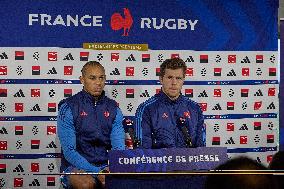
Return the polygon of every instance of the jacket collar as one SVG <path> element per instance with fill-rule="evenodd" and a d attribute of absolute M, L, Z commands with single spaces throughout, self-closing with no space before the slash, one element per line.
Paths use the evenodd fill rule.
<path fill-rule="evenodd" d="M 90 102 L 95 103 L 93 104 L 98 104 L 102 102 L 102 100 L 106 97 L 105 95 L 105 91 L 103 90 L 101 95 L 99 97 L 95 97 L 83 89 L 82 88 L 82 93 L 85 98 Z"/>
<path fill-rule="evenodd" d="M 167 103 L 174 104 L 178 104 L 182 101 L 182 97 L 183 97 L 181 93 L 180 94 L 178 98 L 174 100 L 172 100 L 164 93 L 162 89 L 161 89 L 159 93 L 160 96 L 163 101 Z"/>

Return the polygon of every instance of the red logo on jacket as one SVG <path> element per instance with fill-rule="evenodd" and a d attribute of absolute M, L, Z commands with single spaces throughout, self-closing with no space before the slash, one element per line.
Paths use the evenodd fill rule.
<path fill-rule="evenodd" d="M 88 114 L 83 110 L 82 112 L 81 110 L 80 116 L 82 117 L 83 116 L 87 116 Z"/>
<path fill-rule="evenodd" d="M 183 113 L 183 116 L 186 118 L 190 118 L 190 113 L 191 112 L 187 111 Z"/>
<path fill-rule="evenodd" d="M 105 110 L 104 115 L 106 118 L 110 116 L 110 114 L 107 110 L 106 112 Z"/>
<path fill-rule="evenodd" d="M 167 113 L 165 111 L 162 116 L 162 118 L 167 119 L 169 117 Z"/>

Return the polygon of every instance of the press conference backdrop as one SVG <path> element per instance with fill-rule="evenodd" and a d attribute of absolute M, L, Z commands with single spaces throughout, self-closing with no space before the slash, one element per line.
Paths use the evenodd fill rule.
<path fill-rule="evenodd" d="M 188 67 L 185 84 L 182 90 L 183 94 L 199 103 L 205 115 L 206 131 L 206 146 L 221 146 L 228 147 L 229 156 L 247 155 L 267 165 L 279 147 L 279 94 L 277 39 L 277 1 L 223 1 L 213 2 L 205 1 L 167 1 L 119 2 L 109 1 L 105 2 L 83 1 L 79 3 L 74 1 L 44 2 L 23 1 L 19 3 L 7 1 L 0 2 L 6 10 L 1 10 L 0 67 L 0 111 L 1 115 L 0 120 L 0 186 L 4 188 L 19 187 L 58 188 L 60 184 L 57 175 L 34 175 L 38 173 L 54 174 L 58 173 L 60 164 L 60 145 L 57 135 L 56 119 L 58 102 L 76 93 L 82 89 L 78 79 L 83 64 L 89 60 L 100 61 L 106 68 L 107 80 L 106 91 L 108 96 L 116 100 L 126 117 L 132 119 L 139 104 L 158 92 L 160 88 L 158 80 L 159 66 L 165 58 L 179 57 L 185 60 Z M 82 48 L 82 42 L 108 42 L 130 44 L 147 43 L 152 50 L 145 51 L 123 50 L 91 50 Z"/>
<path fill-rule="evenodd" d="M 280 18 L 280 52 L 280 61 L 282 64 L 280 63 L 280 70 L 284 70 L 284 66 L 283 62 L 284 58 L 284 18 Z M 280 138 L 279 142 L 280 144 L 280 150 L 284 150 L 284 127 L 282 119 L 280 119 L 280 132 L 279 130 Z M 284 98 L 283 92 L 284 86 L 283 82 L 281 82 L 280 89 L 281 92 L 280 93 L 279 98 L 281 99 L 280 102 L 280 107 L 283 107 L 284 103 L 282 99 Z M 283 75 L 281 72 L 280 77 L 280 81 L 283 81 Z M 281 114 L 280 112 L 280 117 L 282 117 Z M 281 111 L 282 113 L 282 110 Z"/>

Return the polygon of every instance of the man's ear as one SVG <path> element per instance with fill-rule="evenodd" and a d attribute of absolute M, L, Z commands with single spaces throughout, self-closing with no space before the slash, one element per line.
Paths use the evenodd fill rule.
<path fill-rule="evenodd" d="M 163 82 L 163 77 L 161 76 L 159 76 L 159 80 L 162 85 Z"/>
<path fill-rule="evenodd" d="M 85 85 L 84 84 L 84 81 L 83 76 L 81 76 L 79 77 L 81 84 Z"/>

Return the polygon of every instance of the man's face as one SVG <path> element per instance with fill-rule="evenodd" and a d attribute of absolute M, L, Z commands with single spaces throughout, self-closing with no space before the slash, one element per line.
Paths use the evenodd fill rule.
<path fill-rule="evenodd" d="M 183 69 L 181 68 L 173 70 L 174 69 L 165 69 L 165 75 L 162 77 L 160 77 L 160 81 L 162 85 L 162 89 L 165 94 L 172 100 L 174 100 L 178 98 L 180 94 L 184 81 Z"/>
<path fill-rule="evenodd" d="M 79 77 L 81 82 L 84 86 L 84 90 L 91 94 L 92 95 L 98 97 L 96 96 L 100 96 L 104 88 L 105 84 L 106 78 L 104 70 L 100 67 L 96 66 L 88 66 L 84 75 Z"/>

